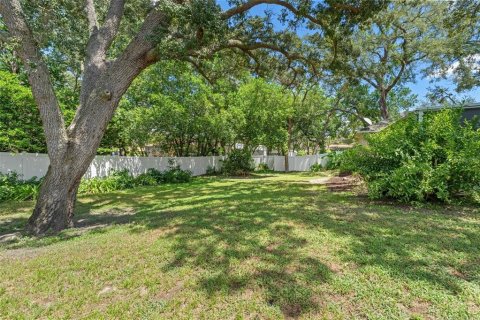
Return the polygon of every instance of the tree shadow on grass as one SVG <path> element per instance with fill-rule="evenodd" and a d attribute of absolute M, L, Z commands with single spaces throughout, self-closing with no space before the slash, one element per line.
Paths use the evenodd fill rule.
<path fill-rule="evenodd" d="M 480 234 L 478 230 L 480 211 L 474 207 L 453 207 L 431 206 L 424 208 L 418 208 L 388 204 L 380 204 L 346 194 L 316 199 L 316 206 L 325 208 L 321 214 L 313 213 L 304 221 L 314 226 L 331 231 L 338 235 L 353 238 L 349 250 L 339 253 L 345 262 L 354 262 L 358 267 L 371 266 L 380 267 L 388 271 L 393 277 L 426 282 L 436 286 L 440 286 L 454 294 L 462 292 L 461 281 L 471 281 L 480 274 L 480 267 L 473 267 L 480 257 Z M 342 204 L 335 209 L 331 205 L 334 198 Z M 460 256 L 463 262 L 458 264 Z"/>
<path fill-rule="evenodd" d="M 127 224 L 129 232 L 140 233 L 158 229 L 167 229 L 173 231 L 158 235 L 173 242 L 172 247 L 160 249 L 170 251 L 173 257 L 164 268 L 164 272 L 186 267 L 198 271 L 198 289 L 209 295 L 225 292 L 229 294 L 241 291 L 261 289 L 265 303 L 276 306 L 288 317 L 295 317 L 320 307 L 312 286 L 330 281 L 334 273 L 325 262 L 309 253 L 306 247 L 328 247 L 332 244 L 318 242 L 310 243 L 304 233 L 329 232 L 340 238 L 349 240 L 346 250 L 335 252 L 340 259 L 361 269 L 367 266 L 380 267 L 393 277 L 413 281 L 423 281 L 456 294 L 462 291 L 461 281 L 479 281 L 480 235 L 478 231 L 478 212 L 473 209 L 453 208 L 458 214 L 447 213 L 441 206 L 423 209 L 374 203 L 347 193 L 329 194 L 323 187 L 297 181 L 235 180 L 210 179 L 201 183 L 165 186 L 158 188 L 142 188 L 125 192 L 91 197 L 87 200 L 80 199 L 77 209 L 77 223 L 82 228 L 103 226 L 87 232 L 106 232 L 104 226 Z M 19 220 L 12 223 L 18 225 L 23 222 Z M 461 261 L 451 256 L 462 257 Z M 67 240 L 67 236 L 57 241 Z M 0 227 L 6 229 L 7 224 Z"/>

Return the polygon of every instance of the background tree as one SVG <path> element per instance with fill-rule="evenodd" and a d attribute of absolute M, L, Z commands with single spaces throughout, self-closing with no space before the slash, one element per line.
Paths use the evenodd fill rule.
<path fill-rule="evenodd" d="M 347 37 L 340 39 L 337 33 L 332 33 L 332 53 L 337 56 L 337 63 L 332 66 L 337 74 L 344 74 L 350 81 L 368 83 L 378 94 L 378 109 L 382 119 L 386 119 L 390 117 L 388 105 L 392 90 L 397 86 L 409 81 L 415 81 L 414 68 L 422 61 L 426 61 L 430 57 L 438 56 L 446 45 L 446 31 L 442 24 L 442 20 L 448 11 L 448 2 L 416 1 L 418 2 L 392 2 L 383 10 L 378 12 L 364 22 Z M 314 35 L 311 39 L 315 43 L 317 39 Z"/>
<path fill-rule="evenodd" d="M 292 111 L 291 106 L 290 96 L 284 92 L 280 85 L 268 82 L 260 78 L 253 78 L 248 81 L 239 87 L 238 92 L 234 92 L 233 103 L 232 118 L 236 121 L 231 124 L 234 128 L 235 134 L 235 141 L 243 143 L 245 149 L 252 152 L 260 145 L 264 145 L 270 150 L 274 149 L 284 151 L 288 136 L 287 131 L 286 122 L 287 118 Z"/>
<path fill-rule="evenodd" d="M 480 85 L 480 2 L 472 0 L 458 0 L 450 3 L 448 14 L 443 16 L 443 26 L 447 30 L 448 44 L 444 46 L 440 55 L 431 58 L 432 65 L 425 71 L 430 75 L 440 76 L 444 78 L 451 77 L 457 85 L 457 91 L 461 91 L 468 90 Z"/>
<path fill-rule="evenodd" d="M 0 151 L 15 152 L 45 152 L 46 148 L 41 121 L 31 92 L 29 88 L 21 84 L 18 75 L 3 71 L 0 71 Z"/>

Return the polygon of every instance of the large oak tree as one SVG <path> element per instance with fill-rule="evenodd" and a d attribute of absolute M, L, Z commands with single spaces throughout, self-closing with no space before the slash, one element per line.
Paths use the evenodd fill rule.
<path fill-rule="evenodd" d="M 0 33 L 2 40 L 13 44 L 27 74 L 29 83 L 42 120 L 50 162 L 50 166 L 42 184 L 34 211 L 28 222 L 28 230 L 35 235 L 58 231 L 74 225 L 72 220 L 78 187 L 81 179 L 95 155 L 108 124 L 112 118 L 121 98 L 132 82 L 144 69 L 162 59 L 185 60 L 197 65 L 204 59 L 209 59 L 219 50 L 229 49 L 245 52 L 264 49 L 276 51 L 288 58 L 290 48 L 284 42 L 285 38 L 275 32 L 265 19 L 248 18 L 247 11 L 261 4 L 274 4 L 286 11 L 293 21 L 299 17 L 321 25 L 330 21 L 346 21 L 345 16 L 360 16 L 370 9 L 362 10 L 362 4 L 373 8 L 378 4 L 373 1 L 351 1 L 327 1 L 323 2 L 267 0 L 230 1 L 231 8 L 223 11 L 213 0 L 170 1 L 124 0 L 87 0 L 83 1 L 55 0 L 0 0 L 1 25 L 5 26 Z M 69 123 L 64 119 L 55 90 L 54 76 L 46 61 L 53 57 L 65 65 L 65 72 L 76 75 L 80 82 L 78 102 L 73 120 Z M 333 20 L 326 19 L 335 16 Z"/>

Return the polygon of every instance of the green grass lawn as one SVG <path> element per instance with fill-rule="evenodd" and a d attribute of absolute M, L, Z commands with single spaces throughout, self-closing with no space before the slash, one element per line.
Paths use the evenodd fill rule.
<path fill-rule="evenodd" d="M 347 192 L 331 193 L 323 186 L 308 182 L 319 177 L 306 174 L 272 174 L 249 179 L 198 178 L 190 183 L 137 189 L 101 195 L 80 197 L 76 214 L 78 227 L 56 236 L 36 239 L 23 236 L 6 241 L 5 234 L 22 229 L 34 203 L 8 203 L 0 205 L 0 235 L 4 235 L 0 251 L 0 319 L 69 318 L 82 319 L 265 319 L 294 318 L 319 319 L 480 319 L 480 209 L 471 207 L 450 207 L 430 206 L 419 208 L 370 201 Z"/>

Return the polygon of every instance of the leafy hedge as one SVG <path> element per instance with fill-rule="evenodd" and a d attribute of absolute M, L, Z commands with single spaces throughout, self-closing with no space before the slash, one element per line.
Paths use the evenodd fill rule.
<path fill-rule="evenodd" d="M 419 201 L 439 200 L 449 202 L 460 196 L 465 196 L 478 201 L 480 190 L 480 130 L 475 130 L 472 123 L 461 122 L 461 110 L 446 109 L 442 111 L 425 113 L 422 123 L 416 120 L 416 116 L 412 114 L 387 128 L 381 132 L 368 137 L 369 146 L 358 146 L 341 154 L 339 161 L 341 170 L 355 172 L 361 175 L 367 183 L 369 194 L 372 198 L 392 197 L 406 202 Z"/>
<path fill-rule="evenodd" d="M 132 176 L 127 169 L 111 172 L 108 177 L 87 179 L 82 180 L 79 189 L 79 194 L 95 194 L 111 192 L 118 190 L 130 189 L 141 186 L 152 186 L 167 183 L 182 183 L 191 181 L 192 175 L 190 171 L 182 170 L 170 160 L 168 169 L 163 172 L 152 168 L 148 169 L 146 173 L 141 174 L 136 177 Z M 41 183 L 41 179 L 34 178 L 25 181 L 20 179 L 19 175 L 15 173 L 0 174 L 0 203 L 4 201 L 11 200 L 18 201 L 31 200 L 37 197 L 39 189 Z"/>

